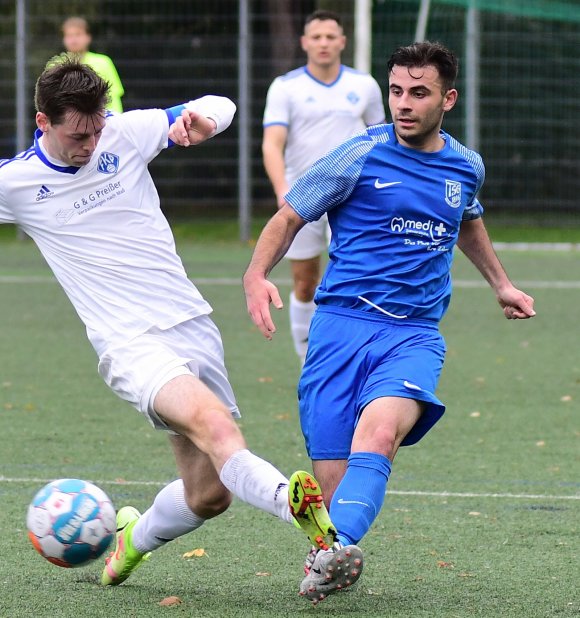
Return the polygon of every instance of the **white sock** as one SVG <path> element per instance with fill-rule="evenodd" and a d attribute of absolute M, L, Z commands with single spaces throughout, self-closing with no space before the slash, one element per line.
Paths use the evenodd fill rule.
<path fill-rule="evenodd" d="M 183 481 L 179 478 L 163 488 L 157 495 L 152 505 L 140 518 L 133 529 L 132 540 L 136 549 L 143 553 L 154 550 L 168 542 L 200 527 L 206 521 L 191 511 L 186 502 Z"/>
<path fill-rule="evenodd" d="M 304 302 L 297 300 L 293 291 L 290 295 L 289 310 L 290 324 L 291 332 L 296 352 L 303 362 L 307 351 L 309 330 L 311 321 L 316 308 L 314 301 Z"/>
<path fill-rule="evenodd" d="M 226 488 L 242 500 L 260 509 L 277 516 L 284 521 L 290 524 L 293 520 L 288 503 L 288 479 L 281 474 L 273 465 L 253 454 L 247 448 L 236 452 L 227 460 L 220 472 L 220 479 Z"/>

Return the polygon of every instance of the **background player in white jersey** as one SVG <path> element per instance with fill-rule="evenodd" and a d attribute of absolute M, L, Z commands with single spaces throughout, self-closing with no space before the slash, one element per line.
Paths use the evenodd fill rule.
<path fill-rule="evenodd" d="M 341 52 L 345 49 L 346 41 L 339 15 L 331 11 L 319 10 L 308 16 L 305 22 L 301 45 L 307 56 L 307 64 L 275 79 L 269 88 L 263 120 L 264 129 L 262 150 L 265 169 L 272 184 L 279 208 L 283 205 L 285 194 L 294 181 L 320 157 L 334 147 L 368 126 L 384 122 L 385 114 L 381 91 L 376 81 L 370 76 L 341 64 Z M 295 349 L 303 363 L 306 353 L 309 327 L 315 307 L 313 301 L 315 290 L 320 278 L 321 254 L 325 253 L 328 245 L 326 216 L 317 221 L 308 223 L 297 235 L 286 256 L 291 262 L 293 285 L 289 306 L 290 325 Z"/>
<path fill-rule="evenodd" d="M 155 549 L 227 510 L 232 494 L 290 523 L 292 519 L 288 497 L 288 480 L 270 464 L 250 452 L 234 419 L 240 416 L 226 372 L 220 334 L 208 315 L 212 310 L 185 273 L 147 165 L 160 151 L 172 144 L 195 145 L 230 126 L 236 106 L 225 97 L 209 96 L 165 110 L 153 109 L 110 115 L 105 113 L 109 85 L 89 67 L 65 56 L 48 66 L 36 82 L 36 132 L 33 146 L 13 159 L 0 162 L 0 222 L 17 223 L 35 241 L 86 326 L 87 334 L 99 358 L 99 373 L 116 394 L 136 406 L 156 428 L 168 430 L 180 478 L 161 490 L 143 517 L 133 507 L 122 507 L 117 516 L 117 545 L 102 574 L 103 585 L 119 585 Z M 317 486 L 306 473 L 295 473 L 292 500 L 295 518 L 312 540 L 328 547 L 334 533 Z M 129 451 L 138 444 L 119 445 Z"/>
<path fill-rule="evenodd" d="M 524 319 L 534 316 L 533 299 L 513 286 L 495 253 L 481 218 L 483 209 L 477 198 L 485 176 L 481 157 L 441 130 L 444 115 L 456 105 L 457 59 L 441 44 L 425 42 L 397 49 L 388 61 L 389 105 L 393 123 L 369 128 L 322 157 L 295 183 L 285 197 L 285 204 L 263 229 L 244 279 L 250 316 L 268 339 L 275 330 L 268 304 L 281 307 L 279 292 L 266 278 L 302 226 L 327 212 L 332 232 L 329 265 L 315 296 L 318 307 L 312 322 L 308 352 L 299 385 L 301 427 L 334 524 L 340 549 L 319 551 L 300 589 L 314 603 L 356 581 L 362 569 L 362 551 L 356 546 L 369 529 L 382 507 L 393 459 L 400 446 L 414 444 L 438 421 L 445 409 L 435 394 L 446 348 L 438 326 L 452 295 L 450 271 L 454 246 L 458 245 L 489 282 L 507 319 Z M 340 568 L 348 559 L 361 561 L 356 578 Z"/>

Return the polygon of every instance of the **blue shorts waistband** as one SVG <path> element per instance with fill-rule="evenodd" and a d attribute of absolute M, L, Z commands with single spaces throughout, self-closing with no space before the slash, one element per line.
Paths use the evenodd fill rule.
<path fill-rule="evenodd" d="M 439 321 L 434 319 L 422 318 L 395 318 L 382 314 L 378 312 L 366 311 L 332 305 L 325 305 L 321 304 L 316 308 L 319 312 L 345 316 L 364 321 L 370 321 L 381 324 L 395 324 L 399 326 L 411 326 L 415 327 L 419 326 L 438 330 L 439 326 Z"/>

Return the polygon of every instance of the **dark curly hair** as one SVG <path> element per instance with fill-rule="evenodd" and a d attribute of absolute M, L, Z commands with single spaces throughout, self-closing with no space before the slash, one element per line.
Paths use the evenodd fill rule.
<path fill-rule="evenodd" d="M 45 69 L 36 82 L 35 93 L 35 106 L 37 111 L 45 114 L 53 125 L 62 123 L 67 112 L 71 110 L 80 114 L 92 116 L 99 113 L 103 113 L 109 101 L 109 83 L 101 78 L 90 66 L 82 64 L 78 55 L 65 53 L 51 59 L 47 64 Z"/>
<path fill-rule="evenodd" d="M 446 92 L 454 87 L 458 72 L 458 60 L 453 52 L 440 43 L 436 42 L 425 41 L 423 42 L 417 42 L 411 45 L 397 48 L 390 57 L 387 64 L 388 75 L 390 75 L 394 66 L 401 66 L 409 68 L 432 66 L 436 68 L 443 82 L 443 92 Z"/>

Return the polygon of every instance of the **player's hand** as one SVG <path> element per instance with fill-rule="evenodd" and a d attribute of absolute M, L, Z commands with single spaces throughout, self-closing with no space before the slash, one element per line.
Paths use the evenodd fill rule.
<path fill-rule="evenodd" d="M 244 288 L 246 299 L 248 312 L 252 320 L 266 339 L 271 340 L 276 328 L 271 316 L 270 309 L 270 302 L 276 309 L 280 309 L 284 306 L 276 286 L 265 278 L 252 276 L 244 276 Z"/>
<path fill-rule="evenodd" d="M 190 110 L 184 109 L 181 114 L 170 127 L 168 136 L 175 144 L 186 147 L 192 145 L 196 145 L 212 137 L 216 130 L 216 123 L 211 119 Z"/>
<path fill-rule="evenodd" d="M 508 319 L 528 319 L 536 315 L 534 308 L 534 299 L 530 296 L 512 286 L 498 292 L 497 297 L 499 303 L 503 310 L 504 315 Z"/>

